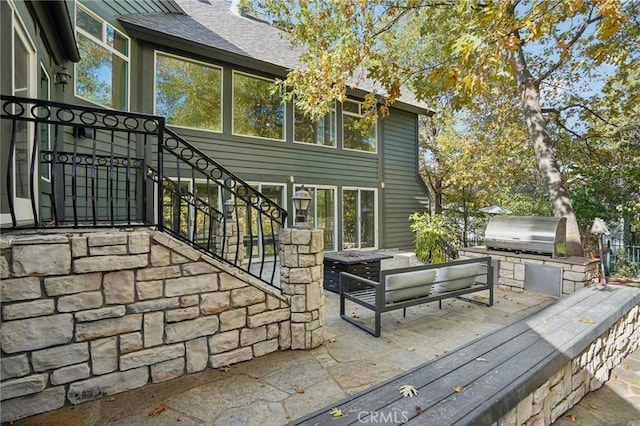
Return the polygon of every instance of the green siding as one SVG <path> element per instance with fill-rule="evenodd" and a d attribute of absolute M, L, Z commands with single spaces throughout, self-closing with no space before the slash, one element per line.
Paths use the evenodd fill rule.
<path fill-rule="evenodd" d="M 383 154 L 384 158 L 384 177 L 385 187 L 382 191 L 382 218 L 381 234 L 383 238 L 385 248 L 413 249 L 413 241 L 408 218 L 411 213 L 417 211 L 421 212 L 428 210 L 428 199 L 424 188 L 418 180 L 417 171 L 417 119 L 416 115 L 396 110 L 393 110 L 392 114 L 384 120 L 384 128 L 383 132 L 384 142 Z"/>

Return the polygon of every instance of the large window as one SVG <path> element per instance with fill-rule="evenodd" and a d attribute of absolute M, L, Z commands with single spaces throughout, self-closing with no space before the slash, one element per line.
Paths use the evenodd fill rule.
<path fill-rule="evenodd" d="M 220 132 L 222 128 L 222 72 L 221 68 L 181 58 L 160 53 L 156 53 L 156 66 L 155 70 L 156 96 L 155 100 L 156 114 L 166 116 L 168 124 L 177 126 L 210 130 Z"/>
<path fill-rule="evenodd" d="M 335 147 L 336 143 L 336 112 L 334 104 L 327 115 L 317 122 L 313 121 L 302 112 L 299 108 L 294 105 L 295 111 L 294 134 L 294 141 L 325 146 Z"/>
<path fill-rule="evenodd" d="M 316 186 L 309 186 L 305 185 L 304 188 L 311 194 L 312 200 L 309 207 L 307 219 L 313 228 L 324 230 L 324 251 L 335 251 L 335 238 L 337 230 L 335 226 L 336 220 L 336 191 L 335 187 Z M 301 185 L 295 185 L 294 191 L 300 190 Z M 295 211 L 293 215 L 295 217 Z"/>
<path fill-rule="evenodd" d="M 233 72 L 233 134 L 284 140 L 284 115 L 285 109 L 282 99 L 281 93 L 277 90 L 273 80 L 266 79 L 237 72 Z"/>
<path fill-rule="evenodd" d="M 368 126 L 364 119 L 363 104 L 357 101 L 347 100 L 342 105 L 343 115 L 343 148 L 377 153 L 377 148 L 376 125 Z"/>
<path fill-rule="evenodd" d="M 377 191 L 374 189 L 358 188 L 343 188 L 343 249 L 377 248 Z"/>
<path fill-rule="evenodd" d="M 266 208 L 261 209 L 265 214 L 261 216 L 255 208 L 247 208 L 245 204 L 237 199 L 238 208 L 237 212 L 244 239 L 245 258 L 269 255 L 277 255 L 274 248 L 277 246 L 277 230 L 276 225 L 271 219 L 271 210 Z M 272 183 L 254 183 L 250 185 L 263 194 L 269 199 L 278 205 L 284 205 L 286 197 L 286 189 L 284 185 Z"/>
<path fill-rule="evenodd" d="M 76 64 L 76 76 L 75 87 L 76 95 L 98 104 L 115 109 L 128 109 L 129 52 L 129 40 L 126 36 L 104 21 L 77 3 L 76 12 L 76 28 L 78 45 L 81 61 Z"/>

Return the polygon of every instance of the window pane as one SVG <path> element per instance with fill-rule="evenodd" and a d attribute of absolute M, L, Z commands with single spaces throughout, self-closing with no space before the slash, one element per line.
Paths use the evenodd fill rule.
<path fill-rule="evenodd" d="M 365 126 L 363 121 L 358 117 L 347 115 L 343 115 L 343 144 L 344 148 L 349 149 L 361 150 L 371 152 L 376 152 L 377 148 L 376 137 L 376 130 L 375 126 L 369 127 Z"/>
<path fill-rule="evenodd" d="M 274 89 L 274 82 L 239 74 L 234 74 L 233 91 L 233 132 L 237 134 L 283 140 L 284 136 L 284 107 L 280 93 Z"/>
<path fill-rule="evenodd" d="M 128 56 L 128 40 L 115 29 L 109 25 L 107 25 L 107 32 L 106 30 L 107 39 L 106 41 L 108 45 L 124 55 Z"/>
<path fill-rule="evenodd" d="M 361 247 L 366 248 L 375 247 L 375 192 L 373 191 L 361 190 L 360 195 L 361 231 Z"/>
<path fill-rule="evenodd" d="M 357 248 L 357 232 L 358 228 L 357 223 L 357 190 L 343 190 L 343 249 Z"/>
<path fill-rule="evenodd" d="M 220 69 L 180 59 L 158 54 L 156 67 L 156 113 L 167 117 L 167 123 L 180 126 L 221 131 L 221 101 L 222 77 Z"/>
<path fill-rule="evenodd" d="M 17 121 L 14 142 L 14 161 L 15 197 L 20 198 L 30 198 L 29 193 L 29 140 L 28 122 L 24 121 Z M 29 96 L 28 86 L 29 80 L 29 50 L 22 41 L 20 34 L 15 32 L 14 62 L 15 72 L 14 78 L 15 96 Z"/>
<path fill-rule="evenodd" d="M 348 100 L 343 103 L 343 110 L 344 112 L 348 112 L 360 115 L 360 103 L 358 102 L 352 101 L 348 101 Z"/>
<path fill-rule="evenodd" d="M 127 85 L 128 77 L 127 62 L 121 58 L 112 54 L 108 50 L 81 34 L 77 34 L 80 53 L 82 60 L 76 66 L 76 91 L 78 95 L 105 106 L 120 109 L 127 109 Z"/>
<path fill-rule="evenodd" d="M 317 219 L 316 228 L 324 230 L 324 250 L 335 250 L 334 242 L 335 204 L 334 189 L 317 189 L 316 198 L 316 213 Z"/>
<path fill-rule="evenodd" d="M 76 22 L 78 27 L 86 31 L 97 39 L 102 40 L 102 22 L 101 22 L 90 15 L 80 8 L 76 8 Z"/>
<path fill-rule="evenodd" d="M 327 115 L 317 122 L 313 122 L 310 118 L 305 116 L 297 107 L 295 110 L 295 121 L 294 125 L 295 141 L 328 146 L 335 146 L 336 113 L 334 108 Z"/>

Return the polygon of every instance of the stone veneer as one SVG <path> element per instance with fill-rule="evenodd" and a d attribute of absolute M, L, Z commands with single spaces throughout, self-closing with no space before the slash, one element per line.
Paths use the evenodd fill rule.
<path fill-rule="evenodd" d="M 294 347 L 313 347 L 322 343 L 324 300 L 315 285 L 322 282 L 322 251 L 309 250 L 318 237 L 307 230 L 307 238 L 294 238 L 295 259 L 280 258 L 283 263 L 296 265 L 296 272 L 288 272 L 285 291 L 281 292 L 160 232 L 151 230 L 125 231 L 112 230 L 108 232 L 81 232 L 2 236 L 0 262 L 2 327 L 0 331 L 2 423 L 59 408 L 68 403 L 76 404 L 210 368 L 222 367 L 280 350 Z"/>
<path fill-rule="evenodd" d="M 488 256 L 500 261 L 498 285 L 504 288 L 517 291 L 525 291 L 525 264 L 534 264 L 562 268 L 562 284 L 561 295 L 570 294 L 587 286 L 598 276 L 599 260 L 577 257 L 560 258 L 556 259 L 547 256 L 491 250 L 481 247 L 470 247 L 459 250 L 460 259 L 464 259 Z"/>
<path fill-rule="evenodd" d="M 589 392 L 600 388 L 609 378 L 611 370 L 616 366 L 629 354 L 635 351 L 640 346 L 640 306 L 636 305 L 583 351 L 560 369 L 540 387 L 520 401 L 518 405 L 491 426 L 514 425 L 524 425 L 531 426 L 550 425 L 577 403 Z"/>

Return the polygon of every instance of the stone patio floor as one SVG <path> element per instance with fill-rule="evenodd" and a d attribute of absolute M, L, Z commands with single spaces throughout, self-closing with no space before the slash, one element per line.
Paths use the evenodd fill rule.
<path fill-rule="evenodd" d="M 338 295 L 331 293 L 326 294 L 326 324 L 324 344 L 315 350 L 277 352 L 223 369 L 209 370 L 79 405 L 17 421 L 14 425 L 233 425 L 281 425 L 321 408 L 335 403 L 343 398 L 452 350 L 476 338 L 535 312 L 552 303 L 554 299 L 540 294 L 520 293 L 497 289 L 494 307 L 489 308 L 458 300 L 446 300 L 441 311 L 436 303 L 409 308 L 404 319 L 401 311 L 383 314 L 382 337 L 376 338 L 340 319 L 338 313 Z M 622 417 L 640 413 L 640 383 L 631 382 L 631 399 L 625 400 L 628 409 Z M 640 349 L 628 361 L 616 378 L 630 372 L 637 374 L 634 380 L 639 380 Z M 368 315 L 363 309 L 354 305 L 346 305 L 349 315 L 366 320 Z M 557 421 L 559 425 L 581 425 L 566 417 Z M 587 416 L 576 407 L 577 418 Z"/>

